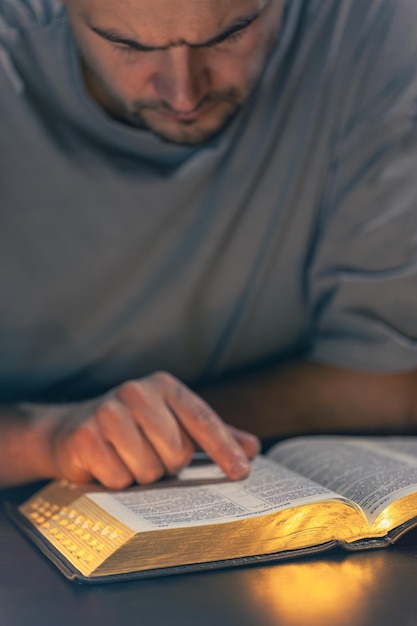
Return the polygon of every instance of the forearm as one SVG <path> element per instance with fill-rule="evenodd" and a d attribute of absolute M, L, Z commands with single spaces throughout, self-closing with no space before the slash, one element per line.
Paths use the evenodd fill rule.
<path fill-rule="evenodd" d="M 52 474 L 51 452 L 48 433 L 51 426 L 52 412 L 57 412 L 51 407 L 21 405 L 17 406 L 0 407 L 0 487 L 8 486 L 50 478 Z"/>
<path fill-rule="evenodd" d="M 285 367 L 251 375 L 237 380 L 197 390 L 227 422 L 255 433 L 262 438 L 284 435 L 321 432 L 413 432 L 417 426 L 417 371 L 401 374 L 372 374 L 355 372 L 308 362 L 298 362 Z"/>

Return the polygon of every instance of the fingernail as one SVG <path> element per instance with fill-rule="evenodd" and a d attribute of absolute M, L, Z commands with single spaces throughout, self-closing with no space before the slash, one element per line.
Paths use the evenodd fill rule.
<path fill-rule="evenodd" d="M 243 478 L 248 475 L 250 469 L 250 465 L 248 461 L 243 459 L 237 461 L 231 466 L 230 471 L 230 477 L 234 480 L 238 480 Z"/>

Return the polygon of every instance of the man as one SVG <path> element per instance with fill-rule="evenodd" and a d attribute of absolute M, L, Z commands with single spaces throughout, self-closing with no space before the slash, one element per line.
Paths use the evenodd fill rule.
<path fill-rule="evenodd" d="M 151 482 L 181 469 L 199 446 L 234 480 L 246 475 L 259 441 L 240 427 L 261 435 L 331 430 L 413 430 L 417 421 L 417 114 L 417 6 L 409 0 L 163 0 L 0 0 L 0 198 L 1 202 L 0 289 L 1 394 L 0 481 L 4 485 L 57 476 L 81 481 L 95 479 L 112 488 Z"/>

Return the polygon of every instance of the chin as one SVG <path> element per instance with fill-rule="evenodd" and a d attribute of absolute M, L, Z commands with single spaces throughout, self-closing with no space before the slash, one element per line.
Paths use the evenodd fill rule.
<path fill-rule="evenodd" d="M 166 142 L 178 145 L 193 147 L 205 144 L 223 131 L 237 114 L 237 107 L 233 111 L 229 111 L 220 116 L 218 115 L 210 124 L 210 120 L 197 120 L 194 122 L 159 121 L 159 114 L 144 115 L 140 117 L 140 125 L 143 126 Z M 135 125 L 138 125 L 138 118 L 136 115 Z"/>
<path fill-rule="evenodd" d="M 186 147 L 196 147 L 204 144 L 220 133 L 221 133 L 224 127 L 212 131 L 204 130 L 197 130 L 193 131 L 187 130 L 182 130 L 176 131 L 163 128 L 153 127 L 149 126 L 148 129 L 154 134 L 164 141 L 168 143 Z"/>

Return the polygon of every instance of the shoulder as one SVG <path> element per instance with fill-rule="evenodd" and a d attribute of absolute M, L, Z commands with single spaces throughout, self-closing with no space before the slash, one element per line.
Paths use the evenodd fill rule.
<path fill-rule="evenodd" d="M 355 41 L 359 51 L 372 46 L 381 51 L 387 50 L 394 51 L 394 56 L 400 57 L 401 53 L 416 52 L 417 3 L 413 0 L 379 0 L 374 2 L 352 2 L 350 7 L 346 22 L 346 35 Z"/>
<path fill-rule="evenodd" d="M 340 2 L 333 0 L 330 5 L 324 0 L 327 12 L 332 10 L 332 28 L 327 29 L 328 51 L 326 71 L 330 71 L 336 78 L 336 91 L 341 97 L 340 108 L 346 112 L 347 127 L 361 120 L 380 122 L 399 116 L 415 117 L 417 110 L 417 0 L 375 0 L 371 2 Z"/>
<path fill-rule="evenodd" d="M 10 29 L 16 30 L 20 30 L 28 28 L 46 26 L 62 16 L 65 9 L 62 0 L 0 0 L 0 32 Z"/>
<path fill-rule="evenodd" d="M 362 85 L 366 87 L 369 81 L 371 85 L 384 77 L 395 75 L 398 71 L 402 73 L 413 67 L 417 61 L 417 0 L 383 0 L 342 2 L 338 0 L 298 0 L 301 9 L 297 43 L 299 47 L 323 59 L 323 72 L 343 71 L 345 79 L 361 79 Z"/>
<path fill-rule="evenodd" d="M 338 0 L 300 0 L 302 8 L 303 22 L 306 28 L 316 34 L 320 34 L 328 41 L 333 43 L 333 52 L 340 48 L 340 44 L 364 46 L 369 43 L 366 38 L 369 37 L 378 41 L 380 45 L 389 44 L 390 37 L 403 35 L 403 45 L 408 43 L 408 39 L 416 41 L 415 35 L 417 24 L 417 2 L 413 0 L 374 0 L 370 2 L 362 1 L 342 2 Z"/>
<path fill-rule="evenodd" d="M 399 61 L 401 63 L 406 56 L 414 56 L 417 49 L 417 39 L 415 34 L 417 26 L 417 2 L 413 0 L 380 0 L 372 2 L 350 2 L 348 8 L 340 9 L 340 16 L 344 23 L 344 29 L 341 29 L 341 37 L 352 44 L 356 54 L 356 60 L 360 61 L 362 57 L 373 53 L 377 59 L 390 56 L 393 62 Z"/>

